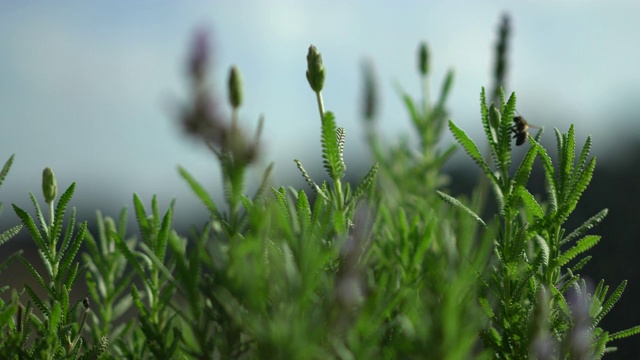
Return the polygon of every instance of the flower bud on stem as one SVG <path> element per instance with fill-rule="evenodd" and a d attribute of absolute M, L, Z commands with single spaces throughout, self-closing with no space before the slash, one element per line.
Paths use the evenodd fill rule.
<path fill-rule="evenodd" d="M 420 73 L 422 82 L 423 100 L 423 106 L 424 116 L 426 116 L 429 109 L 430 94 L 429 93 L 429 85 L 428 76 L 430 68 L 430 60 L 428 47 L 426 43 L 422 42 L 419 47 L 418 52 L 418 69 Z"/>
<path fill-rule="evenodd" d="M 229 72 L 228 84 L 229 98 L 229 102 L 232 108 L 232 124 L 231 131 L 233 137 L 237 133 L 238 123 L 238 110 L 242 103 L 243 99 L 243 86 L 241 74 L 236 66 L 232 66 Z"/>
<path fill-rule="evenodd" d="M 321 93 L 323 88 L 326 75 L 326 71 L 322 61 L 322 57 L 317 48 L 313 45 L 311 45 L 308 52 L 307 59 L 308 70 L 306 72 L 307 79 L 312 89 L 316 94 L 321 120 L 322 122 L 324 118 L 324 108 Z"/>
<path fill-rule="evenodd" d="M 54 201 L 57 195 L 57 182 L 54 174 L 51 168 L 48 167 L 43 170 L 42 187 L 45 201 L 49 206 L 51 220 L 50 221 L 52 225 L 54 222 Z"/>

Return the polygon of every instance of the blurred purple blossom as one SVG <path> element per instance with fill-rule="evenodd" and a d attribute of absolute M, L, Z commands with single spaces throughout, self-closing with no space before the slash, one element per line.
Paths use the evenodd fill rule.
<path fill-rule="evenodd" d="M 209 31 L 202 29 L 198 29 L 193 38 L 193 42 L 190 55 L 188 61 L 189 74 L 194 79 L 201 79 L 205 76 L 207 67 L 210 60 L 210 46 L 209 42 L 210 38 Z"/>

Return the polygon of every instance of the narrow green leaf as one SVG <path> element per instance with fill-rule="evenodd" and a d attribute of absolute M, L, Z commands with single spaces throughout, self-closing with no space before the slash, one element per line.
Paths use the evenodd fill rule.
<path fill-rule="evenodd" d="M 15 213 L 20 219 L 29 232 L 32 238 L 38 247 L 49 261 L 49 262 L 53 262 L 53 257 L 47 244 L 45 244 L 44 240 L 41 235 L 34 222 L 30 215 L 20 208 L 14 204 L 12 204 Z"/>
<path fill-rule="evenodd" d="M 49 309 L 45 306 L 43 302 L 28 284 L 25 284 L 25 289 L 31 299 L 35 305 L 42 313 L 45 317 L 48 317 L 50 313 Z"/>
<path fill-rule="evenodd" d="M 50 240 L 54 241 L 59 238 L 62 231 L 62 228 L 64 217 L 68 203 L 69 203 L 74 193 L 76 184 L 74 181 L 61 196 L 55 207 L 55 212 L 53 227 L 50 233 Z"/>
<path fill-rule="evenodd" d="M 338 147 L 339 151 L 339 156 L 341 165 L 340 165 L 344 172 L 346 169 L 346 165 L 344 161 L 344 149 L 346 138 L 346 132 L 344 128 L 340 127 L 338 127 L 336 134 Z"/>
<path fill-rule="evenodd" d="M 432 111 L 431 116 L 433 120 L 432 125 L 434 128 L 434 133 L 436 137 L 439 137 L 444 129 L 447 114 L 445 104 L 449 96 L 451 88 L 453 83 L 454 77 L 454 71 L 451 69 L 449 69 L 442 84 L 442 86 L 439 98 Z"/>
<path fill-rule="evenodd" d="M 563 152 L 559 154 L 560 160 L 560 164 L 559 168 L 560 172 L 560 187 L 566 195 L 568 194 L 569 182 L 571 181 L 572 177 L 573 168 L 574 164 L 573 164 L 575 156 L 575 132 L 573 124 L 570 127 L 568 132 L 565 137 L 566 141 L 564 141 Z"/>
<path fill-rule="evenodd" d="M 179 166 L 178 170 L 183 179 L 187 182 L 191 189 L 209 211 L 215 219 L 221 219 L 221 215 L 219 212 L 215 203 L 201 184 L 184 168 Z"/>
<path fill-rule="evenodd" d="M 574 210 L 577 204 L 583 193 L 586 189 L 592 178 L 595 168 L 596 162 L 594 157 L 591 160 L 580 177 L 577 181 L 574 187 L 564 203 L 558 212 L 556 216 L 556 222 L 560 224 L 564 222 Z"/>
<path fill-rule="evenodd" d="M 539 143 L 535 143 L 535 146 L 538 147 L 538 153 L 543 163 L 543 168 L 545 173 L 546 183 L 546 187 L 548 198 L 549 206 L 550 204 L 549 210 L 551 214 L 555 213 L 558 207 L 557 196 L 557 187 L 555 174 L 555 170 L 553 166 L 552 162 L 544 147 L 542 147 Z"/>
<path fill-rule="evenodd" d="M 603 292 L 605 285 L 604 280 L 600 280 L 593 293 L 593 298 L 595 299 L 597 298 L 600 302 L 600 303 L 604 302 L 604 297 L 602 292 Z"/>
<path fill-rule="evenodd" d="M 495 315 L 486 297 L 480 297 L 478 300 L 480 304 L 482 309 L 487 316 L 491 321 L 495 320 Z"/>
<path fill-rule="evenodd" d="M 500 87 L 499 91 L 498 93 L 500 102 L 499 105 L 500 113 L 504 114 L 505 112 L 506 103 L 505 98 L 506 94 L 505 93 L 504 88 Z"/>
<path fill-rule="evenodd" d="M 38 283 L 43 289 L 48 291 L 49 289 L 41 275 L 38 272 L 31 264 L 27 259 L 21 256 L 17 257 L 25 266 L 29 272 Z"/>
<path fill-rule="evenodd" d="M 635 335 L 640 334 L 640 325 L 631 328 L 614 333 L 609 336 L 609 340 L 614 340 L 624 338 Z"/>
<path fill-rule="evenodd" d="M 155 194 L 152 196 L 151 205 L 151 218 L 150 216 L 149 221 L 151 224 L 151 233 L 153 234 L 157 234 L 161 226 L 160 221 L 159 209 L 158 204 L 157 197 Z M 153 246 L 157 245 L 154 242 Z"/>
<path fill-rule="evenodd" d="M 44 217 L 41 209 L 37 199 L 34 194 L 30 192 L 29 195 L 35 210 L 36 214 L 36 219 L 38 219 L 40 229 L 44 235 L 44 237 L 48 239 L 48 234 L 49 236 L 49 226 L 46 221 Z M 50 243 L 49 242 L 47 239 L 47 243 Z"/>
<path fill-rule="evenodd" d="M 112 312 L 112 318 L 114 319 L 118 319 L 128 312 L 131 307 L 133 303 L 132 298 L 128 296 L 120 298 L 118 301 L 117 300 L 114 304 Z M 117 331 L 113 330 L 112 334 Z"/>
<path fill-rule="evenodd" d="M 141 278 L 146 279 L 146 275 L 144 271 L 140 265 L 139 261 L 134 254 L 133 250 L 130 250 L 125 241 L 116 233 L 112 233 L 116 241 L 116 245 L 119 250 L 124 256 L 127 260 L 129 264 L 133 267 L 136 272 Z"/>
<path fill-rule="evenodd" d="M 138 221 L 139 228 L 143 241 L 150 243 L 151 242 L 152 226 L 147 218 L 147 214 L 143 204 L 141 200 L 137 194 L 134 194 L 133 197 L 134 207 L 137 221 Z"/>
<path fill-rule="evenodd" d="M 67 273 L 77 253 L 81 246 L 85 236 L 84 235 L 86 231 L 87 227 L 87 223 L 85 220 L 80 226 L 76 235 L 75 235 L 70 248 L 68 252 L 65 252 L 61 262 L 58 276 L 67 276 Z"/>
<path fill-rule="evenodd" d="M 554 286 L 550 286 L 549 289 L 553 296 L 553 300 L 557 303 L 556 304 L 562 312 L 566 317 L 570 317 L 571 315 L 571 311 L 569 306 L 565 298 L 562 294 L 563 293 Z"/>
<path fill-rule="evenodd" d="M 171 231 L 172 213 L 172 208 L 170 207 L 166 212 L 163 218 L 160 229 L 157 235 L 157 243 L 155 249 L 155 254 L 162 263 L 165 260 L 167 244 L 169 236 Z"/>
<path fill-rule="evenodd" d="M 570 269 L 574 273 L 576 273 L 584 267 L 592 257 L 593 256 L 587 256 L 582 259 Z"/>
<path fill-rule="evenodd" d="M 398 91 L 401 97 L 413 123 L 416 128 L 421 130 L 423 126 L 421 122 L 421 118 L 418 113 L 417 108 L 414 103 L 413 99 L 401 89 L 398 88 Z"/>
<path fill-rule="evenodd" d="M 557 153 L 560 160 L 561 162 L 563 158 L 562 153 L 563 155 L 564 143 L 564 137 L 560 131 L 556 128 L 554 128 L 554 132 L 556 137 Z M 558 182 L 557 184 L 559 189 L 560 187 L 560 183 Z M 559 168 L 562 169 L 562 163 Z M 560 175 L 561 174 L 558 174 L 558 179 Z"/>
<path fill-rule="evenodd" d="M 76 210 L 77 209 L 73 208 L 68 223 L 62 243 L 60 247 L 56 256 L 55 262 L 60 262 L 68 247 L 71 240 L 71 236 L 74 230 L 76 221 Z"/>
<path fill-rule="evenodd" d="M 5 179 L 13 163 L 14 157 L 15 156 L 13 153 L 5 163 L 1 171 L 0 172 L 0 186 L 1 186 Z"/>
<path fill-rule="evenodd" d="M 311 223 L 311 211 L 309 202 L 304 191 L 300 190 L 297 197 L 297 216 L 301 232 L 304 234 L 310 229 Z"/>
<path fill-rule="evenodd" d="M 505 210 L 505 199 L 503 194 L 499 183 L 495 182 L 491 182 L 490 184 L 491 188 L 493 191 L 498 208 L 501 213 L 504 214 Z"/>
<path fill-rule="evenodd" d="M 252 199 L 255 202 L 262 198 L 268 187 L 268 182 L 271 174 L 276 163 L 272 162 L 268 165 L 268 166 L 266 170 L 264 171 L 262 179 L 260 185 Z"/>
<path fill-rule="evenodd" d="M 486 223 L 474 212 L 455 198 L 440 191 L 436 190 L 436 191 L 440 198 L 450 205 L 463 211 L 470 215 L 480 224 L 486 228 Z"/>
<path fill-rule="evenodd" d="M 144 243 L 140 243 L 141 249 L 148 255 L 151 262 L 155 265 L 154 268 L 160 270 L 163 274 L 167 280 L 177 287 L 179 284 L 174 276 L 171 272 L 161 260 L 157 257 L 152 249 L 148 245 Z"/>
<path fill-rule="evenodd" d="M 600 241 L 601 237 L 596 235 L 588 235 L 583 238 L 576 243 L 576 245 L 569 249 L 560 256 L 557 261 L 559 266 L 563 266 L 566 264 L 578 255 L 588 250 L 594 246 Z"/>
<path fill-rule="evenodd" d="M 454 71 L 450 68 L 445 75 L 445 79 L 443 82 L 437 106 L 439 108 L 443 108 L 449 95 L 453 83 L 454 77 Z"/>
<path fill-rule="evenodd" d="M 534 238 L 540 249 L 540 253 L 543 257 L 544 261 L 544 264 L 547 265 L 549 264 L 549 260 L 550 252 L 549 246 L 546 240 L 537 234 Z"/>
<path fill-rule="evenodd" d="M 133 302 L 136 306 L 139 312 L 140 312 L 139 317 L 141 320 L 149 317 L 149 311 L 142 301 L 138 290 L 136 285 L 132 284 L 131 290 L 133 301 Z"/>
<path fill-rule="evenodd" d="M 76 279 L 80 263 L 79 262 L 75 262 L 67 274 L 64 284 L 65 287 L 66 285 L 66 288 L 71 289 Z"/>
<path fill-rule="evenodd" d="M 108 233 L 106 229 L 105 219 L 103 217 L 101 212 L 97 211 L 96 217 L 98 233 L 98 237 L 100 240 L 100 251 L 97 250 L 97 244 L 95 245 L 96 251 L 95 255 L 102 254 L 106 254 L 110 253 L 108 246 Z M 93 239 L 89 232 L 87 232 L 88 236 L 86 237 Z M 109 234 L 111 231 L 115 231 L 115 229 L 109 229 Z"/>
<path fill-rule="evenodd" d="M 478 149 L 476 145 L 468 136 L 464 131 L 457 127 L 453 121 L 449 120 L 449 127 L 452 133 L 456 139 L 474 161 L 482 169 L 486 176 L 490 178 L 493 182 L 497 184 L 498 182 L 495 176 L 484 160 Z"/>
<path fill-rule="evenodd" d="M 10 239 L 17 235 L 20 230 L 22 229 L 22 225 L 17 225 L 13 227 L 7 230 L 6 230 L 0 234 L 0 246 Z"/>
<path fill-rule="evenodd" d="M 295 159 L 294 162 L 295 162 L 303 177 L 308 184 L 315 192 L 326 200 L 328 201 L 329 199 L 327 195 L 312 179 L 306 171 L 299 160 Z"/>
<path fill-rule="evenodd" d="M 592 144 L 592 137 L 588 136 L 582 149 L 576 166 L 576 172 L 573 173 L 582 173 L 587 163 L 587 161 L 590 151 Z"/>
<path fill-rule="evenodd" d="M 627 284 L 627 280 L 624 280 L 604 303 L 601 310 L 595 318 L 593 324 L 596 326 L 613 307 L 621 297 L 625 289 Z"/>
<path fill-rule="evenodd" d="M 48 329 L 50 334 L 57 334 L 59 325 L 62 320 L 62 310 L 60 302 L 54 302 L 54 303 L 48 317 Z"/>
<path fill-rule="evenodd" d="M 508 253 L 506 254 L 508 258 L 504 260 L 508 260 L 507 262 L 515 261 L 516 259 L 520 258 L 524 251 L 525 244 L 528 239 L 527 235 L 528 235 L 527 231 L 528 227 L 526 223 L 519 227 L 516 233 L 511 240 L 507 245 Z"/>
<path fill-rule="evenodd" d="M 525 209 L 527 213 L 531 215 L 532 220 L 539 218 L 543 218 L 544 214 L 543 210 L 539 203 L 535 200 L 534 196 L 525 188 L 521 186 L 515 188 L 515 192 L 519 196 L 523 203 Z"/>
<path fill-rule="evenodd" d="M 607 351 L 611 349 L 606 347 L 607 342 L 609 342 L 609 336 L 608 332 L 602 332 L 602 333 L 595 343 L 591 345 L 593 355 L 594 354 L 594 359 L 601 359 Z"/>
<path fill-rule="evenodd" d="M 284 219 L 290 219 L 291 217 L 288 203 L 286 189 L 285 191 L 284 187 L 280 187 L 279 190 L 272 188 L 272 192 L 274 195 L 277 201 L 279 206 L 277 207 L 279 208 L 282 215 Z"/>
<path fill-rule="evenodd" d="M 490 116 L 488 106 L 487 108 L 485 89 L 486 88 L 482 87 L 481 94 L 480 102 L 481 110 L 481 118 L 485 135 L 488 140 L 493 154 L 497 150 L 495 145 L 496 143 L 496 134 L 489 117 Z"/>
<path fill-rule="evenodd" d="M 322 140 L 321 138 L 322 145 L 323 161 L 324 167 L 329 177 L 335 181 L 339 180 L 344 174 L 344 164 L 340 155 L 340 147 L 338 141 L 339 134 L 334 115 L 330 112 L 325 112 L 322 124 Z"/>
<path fill-rule="evenodd" d="M 124 207 L 121 209 L 120 216 L 118 222 L 118 227 L 117 231 L 120 236 L 124 238 L 126 236 L 127 224 L 127 209 L 128 208 Z"/>
<path fill-rule="evenodd" d="M 516 106 L 516 97 L 515 93 L 512 93 L 501 112 L 501 117 L 499 135 L 499 156 L 501 169 L 508 170 L 511 162 L 511 146 L 513 130 L 512 132 L 514 114 Z"/>
<path fill-rule="evenodd" d="M 608 209 L 603 209 L 595 215 L 590 218 L 568 235 L 560 242 L 560 246 L 561 245 L 572 242 L 573 241 L 584 234 L 596 225 L 600 223 L 608 214 Z"/>
<path fill-rule="evenodd" d="M 372 187 L 375 182 L 376 177 L 378 170 L 378 163 L 374 163 L 368 172 L 357 186 L 354 191 L 351 198 L 355 201 L 358 201 L 361 196 Z"/>
<path fill-rule="evenodd" d="M 514 176 L 515 186 L 521 186 L 525 187 L 529 178 L 532 168 L 535 159 L 537 155 L 537 146 L 531 146 L 527 152 L 516 172 Z"/>
<path fill-rule="evenodd" d="M 61 313 L 61 321 L 63 325 L 67 323 L 69 321 L 68 316 L 70 315 L 69 312 L 70 303 L 69 298 L 69 292 L 65 285 L 63 284 L 61 289 L 60 294 L 61 295 L 59 301 Z"/>

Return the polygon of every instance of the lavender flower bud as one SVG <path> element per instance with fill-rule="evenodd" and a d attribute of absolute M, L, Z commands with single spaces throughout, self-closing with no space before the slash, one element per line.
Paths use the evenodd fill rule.
<path fill-rule="evenodd" d="M 52 203 L 55 199 L 57 195 L 57 184 L 55 176 L 51 168 L 48 167 L 44 169 L 43 174 L 42 187 L 45 200 L 48 204 Z"/>
<path fill-rule="evenodd" d="M 228 83 L 229 89 L 229 100 L 231 105 L 235 110 L 241 106 L 243 98 L 243 87 L 242 78 L 240 73 L 237 67 L 233 66 L 230 70 Z"/>
<path fill-rule="evenodd" d="M 418 61 L 419 69 L 420 72 L 423 76 L 428 74 L 429 70 L 429 52 L 426 43 L 421 43 L 419 49 Z"/>
<path fill-rule="evenodd" d="M 206 31 L 201 30 L 196 33 L 188 62 L 190 76 L 195 79 L 203 79 L 206 72 L 207 65 L 210 59 L 209 50 L 209 37 Z"/>
<path fill-rule="evenodd" d="M 307 59 L 308 69 L 306 73 L 306 76 L 309 83 L 314 92 L 318 93 L 322 91 L 326 75 L 326 71 L 322 61 L 322 57 L 320 53 L 315 46 L 311 45 L 308 52 Z"/>

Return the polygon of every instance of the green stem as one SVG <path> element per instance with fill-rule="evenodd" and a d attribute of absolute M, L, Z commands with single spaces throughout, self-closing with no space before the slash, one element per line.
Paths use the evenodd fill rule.
<path fill-rule="evenodd" d="M 423 114 L 428 114 L 430 102 L 430 92 L 429 79 L 428 75 L 424 75 L 421 77 L 422 99 Z"/>
<path fill-rule="evenodd" d="M 342 188 L 340 179 L 336 179 L 334 180 L 336 191 L 336 192 L 338 199 L 338 209 L 342 211 L 343 209 L 344 211 L 344 201 L 341 187 Z"/>
<path fill-rule="evenodd" d="M 322 97 L 321 92 L 316 92 L 316 96 L 320 115 L 321 122 L 325 121 L 324 120 L 324 112 L 325 114 L 324 108 L 323 101 Z"/>
<path fill-rule="evenodd" d="M 52 201 L 47 205 L 49 205 L 50 219 L 50 226 L 53 226 L 55 218 L 54 207 L 53 201 Z"/>
<path fill-rule="evenodd" d="M 49 232 L 48 230 L 49 236 L 49 240 L 50 250 L 55 257 L 56 249 L 56 240 L 53 236 L 52 230 L 54 225 L 55 219 L 54 204 L 52 200 L 49 204 L 48 202 L 49 208 L 50 217 Z"/>
<path fill-rule="evenodd" d="M 342 188 L 340 178 L 334 180 L 333 178 L 336 191 L 336 194 L 338 198 L 338 209 L 343 212 L 344 208 L 344 201 L 342 192 Z M 321 124 L 324 120 L 324 116 L 325 112 L 324 107 L 322 96 L 320 90 L 316 94 L 318 108 L 321 120 Z"/>
<path fill-rule="evenodd" d="M 75 347 L 80 337 L 82 330 L 83 327 L 86 321 L 89 310 L 90 309 L 85 309 L 80 325 L 78 329 L 78 332 L 74 340 L 71 344 L 69 349 L 69 353 L 71 353 Z"/>
<path fill-rule="evenodd" d="M 232 110 L 232 125 L 231 129 L 232 133 L 232 137 L 236 135 L 237 134 L 238 124 L 238 108 L 234 107 Z"/>

